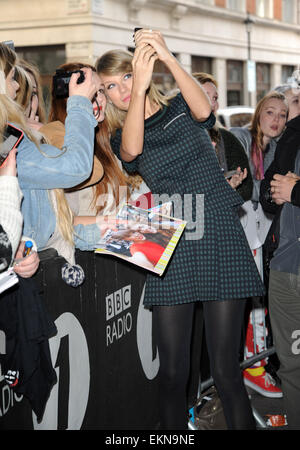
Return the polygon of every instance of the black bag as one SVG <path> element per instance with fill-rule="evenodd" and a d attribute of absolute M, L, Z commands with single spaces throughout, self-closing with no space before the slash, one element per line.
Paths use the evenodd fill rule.
<path fill-rule="evenodd" d="M 194 423 L 198 430 L 227 430 L 226 420 L 224 415 L 222 405 L 215 386 L 213 386 L 202 393 L 194 407 Z"/>

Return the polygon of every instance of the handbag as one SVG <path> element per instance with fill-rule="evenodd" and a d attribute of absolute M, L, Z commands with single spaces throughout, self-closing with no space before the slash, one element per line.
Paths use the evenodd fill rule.
<path fill-rule="evenodd" d="M 227 430 L 227 427 L 222 405 L 218 394 L 214 385 L 201 394 L 194 407 L 194 423 L 198 430 Z"/>

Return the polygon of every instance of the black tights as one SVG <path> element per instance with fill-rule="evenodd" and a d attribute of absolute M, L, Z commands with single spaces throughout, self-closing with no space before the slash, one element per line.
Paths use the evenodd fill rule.
<path fill-rule="evenodd" d="M 203 302 L 203 307 L 207 345 L 210 361 L 211 373 L 221 399 L 228 428 L 233 429 L 255 429 L 255 423 L 239 365 L 239 358 L 242 324 L 244 316 L 245 300 L 227 300 L 225 301 L 211 301 Z M 194 308 L 194 303 L 174 306 L 153 306 L 153 325 L 157 342 L 160 359 L 160 382 L 159 401 L 161 429 L 176 430 L 187 428 L 187 407 L 186 388 L 189 376 L 190 362 L 190 350 Z"/>

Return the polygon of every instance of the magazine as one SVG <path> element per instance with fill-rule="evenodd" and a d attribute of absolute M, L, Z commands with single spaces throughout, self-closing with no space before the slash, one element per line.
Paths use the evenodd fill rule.
<path fill-rule="evenodd" d="M 186 225 L 186 221 L 160 213 L 171 210 L 172 203 L 166 203 L 152 208 L 148 210 L 136 207 L 126 203 L 120 209 L 117 215 L 115 230 L 109 229 L 97 244 L 96 253 L 113 255 L 151 271 L 161 276 L 166 268 Z"/>
<path fill-rule="evenodd" d="M 12 266 L 11 268 L 10 268 L 4 272 L 0 273 L 0 293 L 8 289 L 12 286 L 19 282 L 18 276 L 16 274 L 13 270 Z"/>

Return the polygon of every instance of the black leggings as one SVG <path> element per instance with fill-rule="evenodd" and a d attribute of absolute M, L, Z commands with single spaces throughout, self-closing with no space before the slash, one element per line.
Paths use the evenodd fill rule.
<path fill-rule="evenodd" d="M 228 300 L 224 301 L 211 301 L 203 302 L 203 307 L 207 346 L 209 355 L 211 372 L 222 403 L 227 424 L 229 429 L 255 429 L 255 423 L 239 365 L 239 356 L 245 305 L 245 300 Z M 153 325 L 158 347 L 160 359 L 159 384 L 159 395 L 160 425 L 161 429 L 172 430 L 186 429 L 188 420 L 186 388 L 190 369 L 190 350 L 194 308 L 194 303 L 170 306 L 153 306 Z"/>

